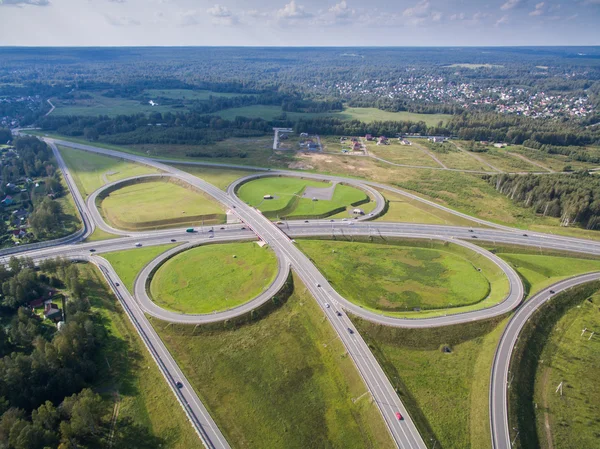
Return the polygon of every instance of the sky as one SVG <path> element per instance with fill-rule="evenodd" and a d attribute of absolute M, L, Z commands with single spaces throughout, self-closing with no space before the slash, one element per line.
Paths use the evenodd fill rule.
<path fill-rule="evenodd" d="M 327 46 L 455 46 L 542 45 L 600 45 L 600 0 L 273 0 L 183 0 L 0 0 L 0 46 Z"/>

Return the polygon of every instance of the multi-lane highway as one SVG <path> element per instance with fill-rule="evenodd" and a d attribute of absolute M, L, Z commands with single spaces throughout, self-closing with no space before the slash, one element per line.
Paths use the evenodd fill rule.
<path fill-rule="evenodd" d="M 147 266 L 138 277 L 133 296 L 123 288 L 110 264 L 98 256 L 102 252 L 133 248 L 135 244 L 153 245 L 185 240 L 186 244 L 170 251 L 175 252 L 194 245 L 212 242 L 258 238 L 269 244 L 279 259 L 279 274 L 267 292 L 245 305 L 211 318 L 217 320 L 247 312 L 266 300 L 279 289 L 291 268 L 297 273 L 319 304 L 348 351 L 379 408 L 391 434 L 400 448 L 426 448 L 410 416 L 381 368 L 345 313 L 337 314 L 343 310 L 382 324 L 407 327 L 429 327 L 467 322 L 504 314 L 518 306 L 523 296 L 522 282 L 510 266 L 492 254 L 471 242 L 481 241 L 503 244 L 525 245 L 550 250 L 600 254 L 600 243 L 537 233 L 531 234 L 464 215 L 401 190 L 381 184 L 331 176 L 284 171 L 263 170 L 262 174 L 253 175 L 234 182 L 225 192 L 194 176 L 166 164 L 175 161 L 161 160 L 68 142 L 46 139 L 53 149 L 84 221 L 84 229 L 67 241 L 45 243 L 43 247 L 21 248 L 19 253 L 38 259 L 60 255 L 65 257 L 90 260 L 98 265 L 118 297 L 202 439 L 206 447 L 228 447 L 227 443 L 166 349 L 145 318 L 144 312 L 173 321 L 196 322 L 207 316 L 167 315 L 147 297 L 146 281 L 152 270 L 161 263 L 162 256 Z M 506 273 L 510 287 L 509 293 L 500 304 L 473 312 L 423 319 L 405 319 L 388 317 L 362 309 L 339 295 L 306 256 L 296 247 L 291 238 L 312 235 L 333 235 L 339 237 L 369 236 L 419 238 L 445 240 L 464 246 L 490 259 Z M 56 143 L 124 159 L 154 167 L 207 193 L 236 213 L 249 229 L 244 230 L 238 225 L 228 225 L 196 234 L 186 234 L 181 230 L 130 233 L 110 228 L 102 219 L 96 208 L 95 198 L 106 186 L 91 195 L 86 204 L 78 191 L 65 164 L 56 148 Z M 480 227 L 472 228 L 362 221 L 371 217 L 348 221 L 291 221 L 277 226 L 238 198 L 234 192 L 240 184 L 261 175 L 273 176 L 288 175 L 323 179 L 355 186 L 364 190 L 377 202 L 374 217 L 383 211 L 384 199 L 378 190 L 388 190 L 466 218 Z M 76 245 L 72 243 L 90 234 L 96 226 L 122 236 L 113 240 Z M 501 409 L 496 398 L 491 412 L 492 428 L 498 422 Z M 510 359 L 509 355 L 494 365 L 502 368 Z M 180 379 L 185 387 L 180 390 L 174 387 L 175 379 Z M 401 421 L 395 418 L 399 411 L 406 418 Z M 498 430 L 502 423 L 495 426 L 494 435 L 499 434 Z M 509 447 L 498 445 L 494 439 L 494 448 Z M 97 255 L 90 256 L 90 249 L 94 249 Z"/>

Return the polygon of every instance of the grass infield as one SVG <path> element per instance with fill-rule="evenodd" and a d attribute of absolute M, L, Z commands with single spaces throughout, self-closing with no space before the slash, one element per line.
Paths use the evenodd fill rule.
<path fill-rule="evenodd" d="M 256 297 L 272 283 L 277 274 L 277 260 L 275 254 L 267 247 L 260 247 L 254 242 L 245 242 L 199 246 L 181 253 L 168 260 L 157 270 L 150 284 L 150 292 L 153 299 L 159 306 L 172 310 L 185 313 L 207 313 L 224 310 L 238 306 Z"/>

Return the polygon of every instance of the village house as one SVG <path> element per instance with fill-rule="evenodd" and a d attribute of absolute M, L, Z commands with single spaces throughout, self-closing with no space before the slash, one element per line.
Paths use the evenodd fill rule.
<path fill-rule="evenodd" d="M 56 323 L 57 322 L 62 320 L 62 312 L 58 305 L 54 303 L 50 302 L 51 303 L 45 303 L 44 311 L 44 315 L 47 319 L 51 320 Z"/>
<path fill-rule="evenodd" d="M 370 134 L 366 134 L 365 138 L 367 141 L 371 141 L 373 140 L 373 136 Z"/>

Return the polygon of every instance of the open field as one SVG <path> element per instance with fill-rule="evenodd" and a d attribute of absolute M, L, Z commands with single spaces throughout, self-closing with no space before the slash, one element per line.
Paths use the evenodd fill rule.
<path fill-rule="evenodd" d="M 334 288 L 344 297 L 366 308 L 383 312 L 396 312 L 417 309 L 436 309 L 475 304 L 487 297 L 494 286 L 487 277 L 487 270 L 478 271 L 473 261 L 466 258 L 464 253 L 455 251 L 453 246 L 436 245 L 435 249 L 407 243 L 403 246 L 358 242 L 315 240 L 303 240 L 298 240 L 298 246 L 308 255 L 327 278 Z"/>
<path fill-rule="evenodd" d="M 144 266 L 162 253 L 177 245 L 175 244 L 165 244 L 167 245 L 151 246 L 102 254 L 102 256 L 109 261 L 127 289 L 132 293 L 135 280 L 137 276 Z"/>
<path fill-rule="evenodd" d="M 242 170 L 225 168 L 196 166 L 181 164 L 182 165 L 174 164 L 170 164 L 177 168 L 187 172 L 212 184 L 222 190 L 226 191 L 227 187 L 234 181 L 240 178 L 251 174 L 255 174 L 257 172 L 250 170 Z"/>
<path fill-rule="evenodd" d="M 307 113 L 295 112 L 286 112 L 287 117 L 293 120 L 305 118 L 322 117 L 330 116 L 344 120 L 359 120 L 368 123 L 375 121 L 423 121 L 430 126 L 436 126 L 440 121 L 444 122 L 450 119 L 451 116 L 446 114 L 424 114 L 412 113 L 404 111 L 398 112 L 391 112 L 380 110 L 376 108 L 347 108 L 340 112 Z M 242 116 L 250 118 L 262 118 L 266 120 L 272 120 L 282 115 L 283 112 L 280 106 L 262 105 L 254 105 L 242 107 L 227 109 L 214 113 L 225 119 L 233 120 L 236 116 Z"/>
<path fill-rule="evenodd" d="M 103 97 L 100 93 L 86 92 L 93 98 L 85 99 L 81 98 L 73 100 L 60 100 L 53 97 L 52 102 L 56 108 L 52 113 L 54 115 L 66 115 L 89 116 L 107 115 L 111 117 L 141 113 L 148 114 L 152 112 L 158 112 L 163 113 L 170 112 L 174 113 L 182 110 L 171 106 L 158 105 L 154 106 L 137 100 L 114 97 L 116 98 Z"/>
<path fill-rule="evenodd" d="M 492 172 L 491 168 L 474 157 L 468 152 L 462 151 L 450 142 L 438 143 L 432 143 L 425 139 L 412 139 L 413 145 L 418 147 L 421 146 L 432 152 L 447 168 L 465 170 L 471 170 L 487 172 Z"/>
<path fill-rule="evenodd" d="M 373 155 L 394 163 L 406 165 L 433 167 L 440 167 L 440 165 L 418 146 L 414 144 L 412 145 L 402 145 L 395 139 L 391 139 L 389 145 L 382 145 L 378 146 L 375 142 L 371 142 L 367 143 L 368 152 Z"/>
<path fill-rule="evenodd" d="M 80 150 L 59 146 L 60 152 L 72 175 L 77 186 L 84 198 L 102 186 L 109 183 L 117 180 L 139 175 L 146 174 L 159 173 L 156 169 L 142 165 L 123 161 L 118 159 Z"/>
<path fill-rule="evenodd" d="M 377 325 L 357 318 L 352 318 L 355 325 L 369 345 L 410 412 L 428 447 L 439 447 L 457 449 L 490 448 L 489 409 L 488 401 L 489 375 L 497 342 L 507 321 L 502 319 L 431 329 L 403 329 Z M 445 346 L 451 349 L 450 354 L 441 350 Z"/>
<path fill-rule="evenodd" d="M 474 226 L 481 227 L 481 225 L 470 220 L 458 216 L 426 204 L 389 191 L 381 190 L 382 193 L 388 202 L 388 211 L 383 215 L 375 219 L 375 221 L 400 222 L 430 224 L 438 224 L 464 226 Z"/>
<path fill-rule="evenodd" d="M 152 319 L 154 326 L 217 423 L 232 447 L 253 449 L 308 448 L 390 448 L 394 446 L 378 410 L 343 346 L 316 303 L 298 279 L 294 277 L 294 291 L 285 303 L 262 319 L 230 330 L 208 331 L 197 330 L 192 326 L 172 325 Z"/>
<path fill-rule="evenodd" d="M 203 101 L 208 100 L 211 96 L 216 97 L 229 98 L 239 96 L 246 96 L 250 94 L 238 93 L 234 93 L 216 92 L 208 90 L 173 89 L 148 89 L 144 92 L 147 96 L 160 97 L 179 100 L 196 100 Z"/>
<path fill-rule="evenodd" d="M 63 213 L 65 216 L 64 225 L 65 223 L 65 228 L 61 234 L 55 237 L 60 237 L 63 235 L 68 235 L 73 233 L 82 228 L 83 226 L 79 212 L 75 204 L 75 202 L 70 190 L 67 185 L 64 179 L 64 175 L 61 171 L 60 181 L 64 189 L 64 195 L 56 200 L 61 205 Z"/>
<path fill-rule="evenodd" d="M 88 298 L 94 312 L 98 313 L 104 321 L 108 333 L 105 346 L 97 362 L 101 380 L 98 388 L 113 408 L 114 394 L 118 394 L 120 405 L 119 414 L 116 423 L 115 447 L 161 447 L 167 449 L 187 449 L 198 445 L 199 441 L 197 436 L 152 358 L 144 346 L 134 328 L 101 276 L 98 270 L 91 264 L 79 265 Z"/>
<path fill-rule="evenodd" d="M 277 274 L 277 260 L 272 250 L 265 246 L 261 248 L 254 242 L 244 242 L 202 246 L 185 251 L 168 260 L 157 270 L 150 284 L 150 292 L 154 302 L 167 309 L 185 313 L 210 313 L 236 307 L 256 297 L 272 283 Z"/>
<path fill-rule="evenodd" d="M 203 222 L 207 224 L 218 224 L 226 222 L 225 212 L 218 202 L 199 191 L 172 182 L 162 181 L 136 183 L 119 188 L 101 200 L 101 211 L 106 220 L 117 228 L 128 230 L 134 230 L 155 229 L 198 224 Z"/>
<path fill-rule="evenodd" d="M 507 148 L 509 152 L 522 155 L 533 161 L 541 164 L 550 169 L 558 172 L 563 171 L 565 167 L 569 166 L 574 170 L 584 169 L 597 167 L 598 164 L 576 161 L 571 159 L 567 156 L 556 154 L 551 154 L 521 146 L 516 145 L 512 145 Z"/>
<path fill-rule="evenodd" d="M 101 241 L 104 240 L 121 237 L 120 236 L 106 232 L 99 228 L 95 228 L 94 232 L 88 237 L 85 240 L 85 242 Z"/>
<path fill-rule="evenodd" d="M 541 448 L 577 449 L 597 446 L 600 429 L 600 389 L 596 377 L 591 373 L 597 373 L 600 369 L 600 338 L 597 333 L 590 339 L 591 331 L 600 329 L 600 292 L 583 301 L 562 315 L 552 330 L 541 354 L 541 360 L 536 373 L 534 399 L 538 406 L 536 410 L 537 429 Z M 557 386 L 563 382 L 562 395 L 556 392 Z M 590 329 L 582 336 L 582 329 Z"/>
<path fill-rule="evenodd" d="M 327 190 L 332 187 L 331 183 L 306 179 L 287 177 L 267 177 L 248 182 L 239 187 L 238 194 L 241 199 L 252 206 L 259 208 L 268 218 L 287 217 L 322 217 L 343 212 L 352 205 L 368 200 L 368 194 L 356 188 L 340 184 L 335 185 L 331 200 L 321 199 L 314 201 L 311 197 L 303 198 L 302 196 L 307 188 L 313 188 L 320 189 L 325 195 Z M 273 199 L 264 199 L 264 195 L 272 195 Z"/>

